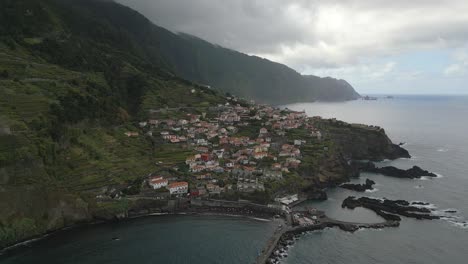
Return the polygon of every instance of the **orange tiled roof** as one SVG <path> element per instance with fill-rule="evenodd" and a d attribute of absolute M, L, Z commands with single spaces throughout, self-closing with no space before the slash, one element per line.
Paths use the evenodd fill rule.
<path fill-rule="evenodd" d="M 175 183 L 171 183 L 169 186 L 169 188 L 181 187 L 186 186 L 188 187 L 188 183 L 186 182 L 174 182 Z"/>

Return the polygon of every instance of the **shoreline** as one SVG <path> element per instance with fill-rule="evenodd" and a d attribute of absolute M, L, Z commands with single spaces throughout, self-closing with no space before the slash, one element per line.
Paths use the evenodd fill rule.
<path fill-rule="evenodd" d="M 277 264 L 282 259 L 288 256 L 287 251 L 288 247 L 292 245 L 298 238 L 298 236 L 307 232 L 327 229 L 336 227 L 343 231 L 353 233 L 360 230 L 367 229 L 380 229 L 388 227 L 397 227 L 400 225 L 399 221 L 387 220 L 380 223 L 358 223 L 341 221 L 329 218 L 325 215 L 317 224 L 302 226 L 291 226 L 285 229 L 279 228 L 273 234 L 262 253 L 262 254 L 257 257 L 256 264 Z"/>
<path fill-rule="evenodd" d="M 105 221 L 106 220 L 96 220 L 91 222 L 79 224 L 64 228 L 8 246 L 0 250 L 0 257 L 4 256 L 8 257 L 9 252 L 14 255 L 16 250 L 20 250 L 27 246 L 50 238 L 54 235 L 64 231 L 72 229 L 85 228 L 93 225 L 110 223 L 114 222 L 127 223 L 133 219 L 154 217 L 175 216 L 208 216 L 238 218 L 243 218 L 264 223 L 277 221 L 281 223 L 276 228 L 267 241 L 265 247 L 262 251 L 256 258 L 255 263 L 279 263 L 279 260 L 287 257 L 287 248 L 292 245 L 299 235 L 307 232 L 327 229 L 336 227 L 346 232 L 353 232 L 364 229 L 381 229 L 387 227 L 398 227 L 400 222 L 386 220 L 385 222 L 377 223 L 355 223 L 336 220 L 328 217 L 322 212 L 323 216 L 318 220 L 316 224 L 303 226 L 288 224 L 287 217 L 291 218 L 290 213 L 285 213 L 279 217 L 275 214 L 249 208 L 212 207 L 195 207 L 183 210 L 168 212 L 151 213 L 131 216 L 125 218 Z M 298 204 L 305 202 L 301 200 Z"/>
<path fill-rule="evenodd" d="M 50 238 L 55 235 L 68 230 L 83 228 L 96 225 L 103 224 L 113 223 L 117 222 L 122 223 L 129 222 L 134 219 L 155 217 L 174 216 L 222 216 L 236 218 L 243 218 L 252 220 L 260 222 L 270 222 L 275 221 L 273 217 L 268 218 L 264 215 L 258 214 L 244 214 L 240 213 L 236 214 L 230 212 L 216 211 L 208 211 L 186 210 L 182 210 L 174 212 L 170 212 L 152 213 L 132 216 L 120 219 L 110 220 L 96 220 L 84 223 L 74 224 L 74 225 L 51 231 L 41 235 L 35 236 L 0 249 L 0 257 L 9 253 L 16 250 L 20 250 L 24 247 L 42 241 L 42 240 Z"/>
<path fill-rule="evenodd" d="M 275 251 L 279 250 L 285 246 L 285 241 L 288 241 L 290 236 L 295 236 L 309 231 L 322 230 L 328 228 L 337 227 L 346 232 L 354 232 L 363 228 L 381 228 L 393 226 L 398 226 L 398 223 L 389 223 L 392 221 L 388 221 L 381 223 L 370 224 L 360 223 L 352 223 L 335 220 L 325 216 L 318 224 L 307 226 L 293 226 L 288 224 L 287 218 L 290 217 L 289 213 L 279 216 L 271 212 L 267 212 L 251 208 L 217 207 L 193 207 L 188 209 L 169 212 L 165 212 L 151 213 L 128 216 L 125 218 L 109 220 L 96 220 L 85 223 L 77 224 L 57 230 L 19 242 L 13 245 L 0 249 L 0 257 L 7 255 L 30 245 L 52 237 L 56 234 L 73 229 L 85 228 L 89 226 L 116 222 L 125 223 L 135 219 L 142 218 L 172 216 L 213 216 L 222 217 L 243 218 L 260 222 L 272 222 L 277 220 L 282 222 L 275 230 L 267 242 L 266 249 L 262 250 L 262 255 L 257 256 L 257 263 L 272 263 L 267 261 L 271 259 Z M 259 258 L 263 255 L 264 261 L 259 262 Z M 308 200 L 303 200 L 296 203 L 299 204 Z"/>

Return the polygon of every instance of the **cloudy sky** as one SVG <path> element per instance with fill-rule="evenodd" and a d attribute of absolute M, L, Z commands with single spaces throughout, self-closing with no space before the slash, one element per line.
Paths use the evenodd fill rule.
<path fill-rule="evenodd" d="M 286 64 L 301 73 L 347 79 L 360 93 L 404 93 L 408 94 L 421 93 L 446 94 L 468 93 L 468 0 L 462 0 L 305 0 L 128 0 L 116 0 L 137 10 L 159 25 L 176 32 L 183 32 L 195 35 L 214 43 L 246 53 L 263 57 Z"/>

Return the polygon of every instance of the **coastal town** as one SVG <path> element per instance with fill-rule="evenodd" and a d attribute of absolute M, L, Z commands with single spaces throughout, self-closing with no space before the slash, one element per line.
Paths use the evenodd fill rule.
<path fill-rule="evenodd" d="M 233 96 L 228 96 L 225 103 L 201 108 L 189 107 L 149 109 L 149 119 L 140 121 L 131 129 L 122 132 L 127 140 L 150 139 L 153 145 L 154 168 L 143 179 L 126 185 L 107 196 L 101 193 L 96 198 L 99 203 L 122 201 L 132 201 L 132 206 L 127 208 L 122 218 L 173 213 L 192 214 L 239 215 L 276 221 L 277 228 L 257 257 L 256 263 L 278 263 L 288 255 L 287 250 L 298 234 L 334 226 L 346 231 L 353 232 L 362 228 L 379 228 L 399 226 L 399 217 L 388 214 L 372 207 L 372 203 L 361 205 L 349 200 L 350 206 L 368 206 L 383 218 L 383 222 L 371 223 L 346 222 L 327 217 L 326 213 L 313 208 L 297 206 L 308 199 L 327 199 L 320 196 L 310 196 L 310 193 L 324 192 L 320 189 L 313 189 L 322 173 L 330 177 L 330 172 L 344 165 L 333 166 L 337 148 L 333 143 L 344 131 L 347 135 L 346 142 L 356 133 L 358 139 L 363 134 L 385 135 L 381 127 L 347 123 L 333 119 L 323 119 L 319 116 L 308 117 L 305 111 L 296 111 L 248 102 Z M 325 167 L 324 171 L 313 171 L 325 164 L 332 164 L 332 169 Z M 352 163 L 339 156 L 350 168 Z M 342 170 L 336 173 L 343 178 Z"/>
<path fill-rule="evenodd" d="M 183 157 L 183 162 L 175 163 L 170 159 L 165 161 L 155 160 L 157 169 L 147 177 L 143 183 L 144 194 L 157 196 L 163 199 L 174 197 L 213 197 L 222 198 L 234 193 L 241 194 L 255 194 L 259 196 L 277 182 L 281 182 L 287 177 L 296 174 L 303 157 L 301 150 L 306 144 L 319 143 L 324 139 L 322 133 L 314 124 L 322 119 L 318 117 L 309 118 L 304 111 L 296 111 L 249 103 L 235 97 L 227 97 L 227 103 L 207 108 L 206 112 L 178 114 L 181 119 L 167 118 L 156 118 L 163 115 L 174 116 L 168 109 L 150 110 L 150 119 L 138 123 L 139 131 L 126 131 L 125 135 L 130 138 L 144 136 L 154 138 L 158 144 L 167 146 L 173 150 L 183 149 L 187 155 Z M 272 195 L 269 200 L 283 201 L 285 205 L 297 200 L 297 190 L 289 193 L 282 191 Z M 288 200 L 289 195 L 295 195 L 296 199 Z M 296 135 L 290 131 L 300 131 Z M 323 147 L 323 151 L 327 151 L 328 147 Z"/>

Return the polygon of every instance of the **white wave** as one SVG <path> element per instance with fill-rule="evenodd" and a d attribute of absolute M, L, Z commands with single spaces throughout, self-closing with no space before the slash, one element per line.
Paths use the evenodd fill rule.
<path fill-rule="evenodd" d="M 418 189 L 422 189 L 425 187 L 421 185 L 416 185 L 418 186 L 414 186 L 414 188 Z"/>
<path fill-rule="evenodd" d="M 420 176 L 422 177 L 418 179 L 420 180 L 424 180 L 423 181 L 427 180 L 431 180 L 436 179 L 443 178 L 444 176 L 440 174 L 436 173 L 433 173 L 437 176 L 436 177 L 428 176 Z"/>
<path fill-rule="evenodd" d="M 449 220 L 453 221 L 457 220 L 461 220 L 464 218 L 459 216 L 453 215 L 443 215 L 439 217 L 441 218 L 440 219 L 449 221 Z"/>
<path fill-rule="evenodd" d="M 465 221 L 461 222 L 453 221 L 447 221 L 450 223 L 454 226 L 460 228 L 464 229 L 468 229 L 468 223 Z"/>
<path fill-rule="evenodd" d="M 272 220 L 267 219 L 263 218 L 251 217 L 248 218 L 251 219 L 258 221 L 267 222 L 271 222 Z"/>
<path fill-rule="evenodd" d="M 354 232 L 370 231 L 383 231 L 383 229 L 381 228 L 361 228 L 363 227 L 359 228 Z"/>
<path fill-rule="evenodd" d="M 433 204 L 429 203 L 425 204 L 413 204 L 415 203 L 419 203 L 422 201 L 411 201 L 410 205 L 416 207 L 420 208 L 433 209 L 437 209 L 437 206 Z"/>
<path fill-rule="evenodd" d="M 417 180 L 420 180 L 425 181 L 429 180 L 433 180 L 434 179 L 439 178 L 439 176 L 434 177 L 430 176 L 420 176 L 422 177 Z"/>
<path fill-rule="evenodd" d="M 436 150 L 439 152 L 448 152 L 449 150 L 445 148 L 440 148 Z"/>
<path fill-rule="evenodd" d="M 448 209 L 444 209 L 443 211 L 449 214 L 452 214 L 460 212 L 455 208 L 446 208 Z M 451 212 L 448 212 L 449 211 Z"/>
<path fill-rule="evenodd" d="M 459 210 L 458 210 L 454 208 L 447 208 L 449 209 L 445 209 L 433 210 L 432 212 L 433 214 L 438 216 L 447 218 L 452 219 L 462 219 L 462 217 L 456 214 L 459 214 Z M 431 209 L 430 207 L 429 209 Z M 448 212 L 449 211 L 451 212 Z"/>
<path fill-rule="evenodd" d="M 365 192 L 370 193 L 376 192 L 380 190 L 376 188 L 374 188 L 370 190 L 365 190 Z"/>
<path fill-rule="evenodd" d="M 440 219 L 445 221 L 452 225 L 452 226 L 464 229 L 468 229 L 468 223 L 463 216 L 457 215 L 460 211 L 454 208 L 447 208 L 449 209 L 437 210 L 432 211 L 432 214 L 440 217 Z M 452 212 L 446 212 L 448 211 L 454 211 Z"/>
<path fill-rule="evenodd" d="M 369 198 L 381 201 L 381 202 L 385 201 L 386 198 L 376 197 L 372 196 L 368 196 L 368 198 Z"/>
<path fill-rule="evenodd" d="M 33 243 L 37 241 L 41 240 L 49 236 L 49 234 L 46 234 L 40 237 L 36 238 L 35 238 L 21 242 L 5 248 L 1 250 L 0 251 L 0 255 L 8 251 L 19 247 L 26 246 L 31 243 Z"/>
<path fill-rule="evenodd" d="M 167 215 L 170 213 L 150 213 L 152 214 L 148 214 L 148 216 L 160 216 Z"/>

